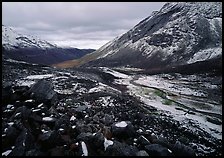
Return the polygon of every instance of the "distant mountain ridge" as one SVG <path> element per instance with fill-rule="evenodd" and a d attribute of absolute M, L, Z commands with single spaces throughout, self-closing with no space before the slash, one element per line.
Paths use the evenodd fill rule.
<path fill-rule="evenodd" d="M 79 58 L 93 51 L 95 50 L 93 49 L 88 49 L 68 48 L 62 48 L 50 43 L 45 40 L 42 40 L 36 37 L 29 35 L 23 35 L 17 32 L 11 28 L 6 26 L 2 25 L 2 38 L 3 56 L 6 58 L 14 59 L 15 60 L 19 60 L 31 63 L 49 65 L 61 62 L 68 60 L 75 59 Z"/>
<path fill-rule="evenodd" d="M 222 2 L 176 2 L 174 3 L 166 3 L 159 11 L 155 11 L 148 17 L 140 22 L 129 31 L 109 42 L 94 52 L 84 57 L 79 60 L 75 60 L 73 65 L 72 61 L 68 61 L 70 67 L 75 66 L 81 66 L 77 63 L 88 66 L 108 66 L 115 67 L 120 66 L 135 67 L 147 69 L 158 69 L 166 67 L 176 67 L 180 65 L 186 65 L 217 58 L 219 60 L 221 60 L 222 54 Z M 65 62 L 58 66 L 67 67 L 66 62 Z"/>

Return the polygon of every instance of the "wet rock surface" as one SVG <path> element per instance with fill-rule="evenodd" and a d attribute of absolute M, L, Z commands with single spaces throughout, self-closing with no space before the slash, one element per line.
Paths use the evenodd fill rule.
<path fill-rule="evenodd" d="M 2 101 L 2 155 L 13 156 L 80 156 L 84 155 L 93 156 L 187 156 L 218 156 L 222 155 L 222 141 L 213 137 L 204 131 L 199 131 L 180 126 L 179 122 L 174 120 L 165 114 L 159 112 L 154 108 L 147 108 L 136 98 L 116 88 L 111 81 L 104 80 L 102 76 L 106 74 L 98 70 L 69 69 L 65 70 L 36 65 L 3 61 L 3 86 L 2 90 L 3 94 Z M 90 89 L 103 84 L 102 90 L 94 91 Z"/>

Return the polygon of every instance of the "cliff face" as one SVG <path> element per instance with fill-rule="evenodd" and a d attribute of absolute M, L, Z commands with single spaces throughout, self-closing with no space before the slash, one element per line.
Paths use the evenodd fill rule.
<path fill-rule="evenodd" d="M 222 8 L 221 3 L 217 2 L 178 2 L 174 3 L 167 3 L 162 7 L 160 11 L 155 12 L 150 16 L 143 20 L 133 28 L 126 33 L 103 46 L 93 53 L 99 57 L 86 65 L 103 66 L 127 66 L 144 68 L 148 69 L 159 68 L 170 66 L 187 65 L 200 61 L 204 61 L 216 58 L 221 58 L 222 54 Z"/>

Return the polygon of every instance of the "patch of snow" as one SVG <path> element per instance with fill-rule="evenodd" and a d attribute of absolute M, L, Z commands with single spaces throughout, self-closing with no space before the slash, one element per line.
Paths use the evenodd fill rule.
<path fill-rule="evenodd" d="M 40 79 L 49 78 L 54 76 L 54 74 L 47 74 L 43 75 L 32 75 L 25 77 L 28 79 Z"/>
<path fill-rule="evenodd" d="M 73 94 L 75 92 L 73 90 L 67 89 L 62 90 L 56 89 L 54 89 L 54 91 L 60 94 Z"/>
<path fill-rule="evenodd" d="M 144 131 L 141 129 L 139 129 L 135 132 L 142 133 Z"/>
<path fill-rule="evenodd" d="M 49 132 L 44 129 L 40 130 L 44 133 L 48 133 Z"/>
<path fill-rule="evenodd" d="M 215 47 L 217 48 L 212 48 L 201 50 L 194 54 L 192 58 L 187 61 L 188 64 L 194 63 L 198 61 L 202 61 L 214 58 L 218 56 L 218 55 L 222 55 L 222 48 L 220 47 Z"/>
<path fill-rule="evenodd" d="M 157 88 L 172 91 L 170 92 L 174 92 L 178 94 L 188 95 L 199 96 L 205 96 L 207 95 L 203 93 L 198 90 L 192 89 L 185 87 L 178 86 L 160 77 L 152 75 L 153 76 L 148 76 L 142 77 L 135 81 L 136 83 L 147 86 L 155 88 Z"/>
<path fill-rule="evenodd" d="M 37 106 L 39 108 L 44 104 L 42 103 Z"/>
<path fill-rule="evenodd" d="M 77 117 L 73 116 L 70 118 L 70 121 L 74 121 L 76 118 Z"/>
<path fill-rule="evenodd" d="M 8 104 L 6 108 L 9 109 L 13 107 L 15 105 Z"/>
<path fill-rule="evenodd" d="M 33 109 L 35 110 L 31 110 L 34 112 L 40 111 L 42 109 Z"/>
<path fill-rule="evenodd" d="M 43 117 L 42 120 L 45 121 L 50 121 L 55 120 L 51 117 Z"/>
<path fill-rule="evenodd" d="M 109 140 L 108 141 L 105 137 L 104 140 L 104 148 L 106 152 L 107 147 L 111 145 L 113 145 L 113 141 Z"/>
<path fill-rule="evenodd" d="M 16 113 L 14 117 L 16 117 L 20 115 L 22 113 L 20 112 L 18 113 Z"/>
<path fill-rule="evenodd" d="M 19 61 L 11 59 L 6 59 L 6 61 L 7 61 L 15 63 L 20 63 L 29 64 L 31 64 L 23 61 Z M 37 65 L 36 63 L 35 65 Z"/>
<path fill-rule="evenodd" d="M 129 76 L 125 74 L 118 72 L 109 68 L 104 67 L 100 67 L 100 69 L 104 70 L 103 71 L 112 75 L 119 78 L 128 78 Z"/>
<path fill-rule="evenodd" d="M 35 100 L 30 99 L 28 100 L 24 101 L 26 102 L 33 102 Z"/>
<path fill-rule="evenodd" d="M 123 121 L 116 123 L 115 126 L 118 127 L 126 127 L 127 125 L 128 124 L 124 121 Z"/>
<path fill-rule="evenodd" d="M 8 150 L 4 152 L 3 151 L 2 156 L 8 156 L 8 153 L 9 155 L 12 151 L 13 150 Z"/>
<path fill-rule="evenodd" d="M 9 122 L 8 125 L 11 126 L 15 123 L 13 122 Z"/>
<path fill-rule="evenodd" d="M 98 97 L 100 98 L 96 101 L 100 102 L 103 107 L 110 106 L 114 106 L 113 102 L 112 104 L 113 100 L 112 101 L 111 96 L 106 96 L 108 97 Z"/>
<path fill-rule="evenodd" d="M 32 86 L 35 82 L 36 81 L 22 80 L 18 80 L 20 81 L 16 81 L 16 85 L 21 86 L 26 86 L 31 87 L 31 84 Z"/>
<path fill-rule="evenodd" d="M 74 125 L 73 124 L 72 129 L 76 128 L 76 125 Z"/>
<path fill-rule="evenodd" d="M 98 92 L 102 91 L 106 89 L 104 86 L 99 85 L 96 87 L 92 88 L 87 92 L 90 93 Z"/>
<path fill-rule="evenodd" d="M 81 144 L 83 153 L 82 156 L 88 156 L 88 152 L 87 147 L 85 143 L 85 142 L 82 141 Z"/>

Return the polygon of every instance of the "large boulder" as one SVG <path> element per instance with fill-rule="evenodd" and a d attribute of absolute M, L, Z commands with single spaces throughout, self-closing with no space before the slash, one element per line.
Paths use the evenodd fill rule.
<path fill-rule="evenodd" d="M 112 125 L 111 128 L 112 135 L 119 138 L 126 138 L 134 136 L 135 132 L 134 128 L 131 122 L 129 121 L 120 121 L 122 122 L 117 122 Z"/>
<path fill-rule="evenodd" d="M 57 94 L 54 90 L 53 85 L 52 86 L 51 82 L 44 80 L 40 80 L 33 85 L 32 86 L 29 90 L 28 93 L 30 93 L 32 97 L 33 97 L 39 102 L 44 102 L 48 103 L 52 105 L 56 105 L 57 101 Z"/>

